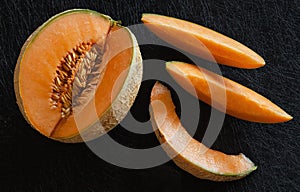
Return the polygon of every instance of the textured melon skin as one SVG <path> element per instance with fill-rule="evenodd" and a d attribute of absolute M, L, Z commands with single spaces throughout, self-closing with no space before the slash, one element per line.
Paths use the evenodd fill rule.
<path fill-rule="evenodd" d="M 126 28 L 130 34 L 133 42 L 133 57 L 127 77 L 121 90 L 117 97 L 113 102 L 109 109 L 99 118 L 99 120 L 103 126 L 99 127 L 97 123 L 89 127 L 81 132 L 84 136 L 84 140 L 79 133 L 73 136 L 66 138 L 56 138 L 50 137 L 44 134 L 38 130 L 42 134 L 47 137 L 55 140 L 67 143 L 74 143 L 86 141 L 94 139 L 106 133 L 117 125 L 126 115 L 133 103 L 135 99 L 139 89 L 142 79 L 142 59 L 138 44 L 133 34 Z M 56 19 L 64 15 L 69 14 L 81 12 L 85 12 L 97 15 L 106 19 L 111 23 L 111 26 L 116 25 L 118 22 L 115 21 L 110 17 L 92 10 L 84 9 L 71 9 L 73 10 L 68 10 L 53 16 L 47 21 L 36 29 L 28 38 L 22 47 L 17 62 L 14 73 L 14 89 L 16 97 L 16 101 L 22 114 L 25 119 L 33 128 L 37 130 L 31 123 L 29 120 L 25 110 L 24 111 L 23 102 L 20 93 L 19 80 L 20 66 L 22 58 L 26 50 L 31 44 L 41 31 L 48 25 Z"/>

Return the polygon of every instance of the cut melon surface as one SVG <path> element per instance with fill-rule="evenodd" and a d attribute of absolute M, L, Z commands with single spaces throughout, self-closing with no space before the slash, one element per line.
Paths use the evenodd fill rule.
<path fill-rule="evenodd" d="M 216 74 L 200 67 L 182 62 L 173 61 L 173 62 L 166 62 L 166 68 L 169 73 L 178 84 L 190 93 L 211 106 L 212 98 L 217 105 L 213 106 L 221 111 L 238 118 L 252 122 L 267 123 L 277 123 L 289 121 L 293 118 L 279 107 L 268 99 L 263 96 L 244 86 L 229 79 Z M 224 103 L 222 98 L 217 95 L 212 96 L 210 90 L 210 86 L 213 86 L 215 93 L 226 93 L 226 102 Z"/>
<path fill-rule="evenodd" d="M 251 69 L 261 67 L 265 65 L 264 59 L 252 50 L 244 45 L 222 34 L 202 26 L 198 25 L 194 23 L 179 19 L 171 17 L 161 15 L 144 13 L 141 19 L 149 29 L 162 39 L 178 48 L 186 51 L 197 56 L 203 57 L 205 59 L 212 61 L 217 61 L 218 63 L 234 67 Z"/>
<path fill-rule="evenodd" d="M 126 114 L 130 108 L 138 91 L 142 77 L 142 61 L 138 45 L 134 36 L 127 28 L 120 26 L 108 16 L 99 13 L 94 11 L 82 9 L 75 9 L 63 12 L 51 18 L 37 29 L 27 40 L 23 46 L 16 67 L 14 80 L 17 102 L 23 115 L 30 124 L 42 134 L 53 139 L 65 142 L 81 142 L 83 139 L 81 134 L 86 135 L 84 140 L 90 140 L 95 138 L 108 131 L 117 125 Z M 99 73 L 99 81 L 95 87 L 94 92 L 94 97 L 84 103 L 84 107 L 80 111 L 71 113 L 62 111 L 64 104 L 69 105 L 70 102 L 74 103 L 74 88 L 69 102 L 63 102 L 67 96 L 67 91 L 71 92 L 79 73 L 85 71 L 85 80 L 80 85 L 85 84 L 81 91 L 77 91 L 79 96 L 89 85 L 96 83 L 89 82 L 90 74 L 86 72 L 88 68 L 80 69 L 80 65 L 84 65 L 84 61 L 91 61 L 90 72 Z M 64 71 L 67 74 L 64 80 L 68 83 L 68 87 L 59 86 L 60 92 L 56 94 L 55 90 L 56 80 L 59 70 L 65 70 L 63 65 L 68 59 L 72 59 L 72 70 Z M 59 98 L 54 106 L 53 96 L 54 92 Z M 92 71 L 96 64 L 101 67 L 101 71 Z M 102 125 L 92 129 L 94 123 L 100 121 Z M 117 79 L 120 86 L 115 86 Z M 103 121 L 111 123 L 105 125 Z M 83 52 L 81 48 L 87 48 Z M 96 49 L 99 52 L 91 52 Z M 74 109 L 70 107 L 65 109 Z M 96 53 L 96 56 L 91 59 Z"/>
<path fill-rule="evenodd" d="M 221 152 L 210 149 L 191 137 L 186 130 L 181 124 L 179 119 L 175 111 L 175 107 L 172 101 L 170 91 L 163 85 L 157 82 L 154 86 L 151 93 L 151 100 L 150 107 L 151 121 L 157 137 L 167 154 L 170 156 L 177 166 L 197 177 L 202 179 L 206 179 L 216 181 L 227 181 L 236 180 L 244 177 L 249 174 L 257 168 L 252 161 L 242 154 L 236 155 L 228 155 Z"/>

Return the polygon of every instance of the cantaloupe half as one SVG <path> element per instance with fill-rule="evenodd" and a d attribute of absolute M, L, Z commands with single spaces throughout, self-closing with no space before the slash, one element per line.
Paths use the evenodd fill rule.
<path fill-rule="evenodd" d="M 202 101 L 210 105 L 213 98 L 216 104 L 214 107 L 228 114 L 241 119 L 254 122 L 265 123 L 276 123 L 288 121 L 292 119 L 292 117 L 275 104 L 263 96 L 248 88 L 227 78 L 218 75 L 197 66 L 181 62 L 166 62 L 166 68 L 170 75 L 186 90 L 193 95 L 197 97 Z M 224 107 L 222 102 L 222 98 L 217 95 L 212 97 L 209 85 L 213 86 L 215 93 L 226 93 L 226 102 Z M 224 84 L 221 81 L 223 78 Z"/>
<path fill-rule="evenodd" d="M 171 95 L 168 89 L 160 83 L 156 83 L 153 88 L 151 94 L 150 112 L 152 124 L 158 139 L 162 145 L 163 148 L 167 153 L 179 167 L 197 177 L 202 179 L 206 179 L 216 181 L 227 181 L 236 180 L 244 177 L 253 171 L 257 168 L 249 159 L 242 154 L 236 155 L 228 155 L 208 148 L 196 140 L 192 138 L 181 124 L 179 119 L 175 111 L 175 107 L 172 101 Z"/>
<path fill-rule="evenodd" d="M 76 9 L 63 12 L 51 18 L 37 29 L 27 40 L 23 46 L 15 68 L 14 81 L 17 102 L 23 115 L 31 126 L 47 137 L 64 142 L 79 142 L 93 139 L 109 131 L 119 123 L 129 110 L 137 94 L 142 78 L 142 60 L 137 42 L 133 34 L 126 28 L 119 25 L 108 16 L 89 10 Z"/>
<path fill-rule="evenodd" d="M 149 29 L 155 33 L 159 37 L 169 43 L 179 48 L 197 56 L 199 56 L 212 61 L 216 60 L 218 63 L 234 67 L 243 68 L 248 68 L 248 69 L 261 67 L 265 65 L 264 59 L 252 50 L 244 45 L 222 34 L 207 28 L 188 21 L 166 16 L 154 14 L 143 14 L 141 19 Z"/>

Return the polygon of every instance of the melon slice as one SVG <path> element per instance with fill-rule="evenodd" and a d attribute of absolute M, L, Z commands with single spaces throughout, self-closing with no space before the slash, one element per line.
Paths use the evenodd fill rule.
<path fill-rule="evenodd" d="M 153 14 L 143 14 L 142 19 L 141 19 L 149 29 L 155 33 L 159 37 L 169 43 L 179 48 L 197 56 L 199 56 L 212 61 L 216 60 L 218 63 L 234 67 L 243 68 L 256 68 L 264 66 L 265 62 L 263 58 L 249 48 L 242 44 L 228 37 L 217 32 L 202 26 L 186 21 L 179 19 L 161 15 Z M 213 60 L 212 55 L 214 58 Z"/>
<path fill-rule="evenodd" d="M 210 105 L 212 99 L 209 85 L 213 86 L 216 93 L 226 93 L 226 102 L 224 107 L 222 102 L 223 98 L 217 97 L 219 96 L 214 97 L 216 104 L 214 107 L 235 117 L 248 121 L 264 123 L 276 123 L 288 121 L 292 119 L 292 117 L 279 107 L 269 100 L 252 90 L 229 79 L 220 76 L 197 66 L 181 62 L 167 62 L 166 68 L 169 73 L 176 81 L 179 84 L 186 90 L 193 95 L 197 97 L 202 101 Z M 219 81 L 223 78 L 224 84 Z"/>
<path fill-rule="evenodd" d="M 22 113 L 30 125 L 47 137 L 64 142 L 81 142 L 84 135 L 84 140 L 91 140 L 109 131 L 119 123 L 129 110 L 137 94 L 142 78 L 142 61 L 138 45 L 134 36 L 127 28 L 120 26 L 108 16 L 89 10 L 75 9 L 63 12 L 51 18 L 37 29 L 27 40 L 23 46 L 16 67 L 14 77 L 14 84 L 17 102 Z"/>
<path fill-rule="evenodd" d="M 181 124 L 179 119 L 175 112 L 175 107 L 172 101 L 171 95 L 168 89 L 159 83 L 156 83 L 153 88 L 151 94 L 150 112 L 152 124 L 158 139 L 167 153 L 179 167 L 197 177 L 202 179 L 206 179 L 216 181 L 227 181 L 236 180 L 244 177 L 253 171 L 257 168 L 249 159 L 242 154 L 236 155 L 228 155 L 208 148 L 190 136 Z"/>

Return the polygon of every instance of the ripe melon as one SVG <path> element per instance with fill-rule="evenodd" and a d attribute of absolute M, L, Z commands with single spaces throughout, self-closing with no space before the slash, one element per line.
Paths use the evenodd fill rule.
<path fill-rule="evenodd" d="M 17 62 L 14 75 L 14 84 L 17 102 L 23 115 L 30 125 L 44 135 L 50 138 L 64 142 L 79 142 L 93 139 L 105 133 L 113 128 L 123 119 L 133 103 L 139 89 L 142 78 L 142 60 L 137 42 L 133 34 L 126 28 L 121 26 L 109 17 L 94 11 L 81 9 L 76 9 L 63 12 L 51 18 L 37 29 L 33 33 L 24 44 Z"/>
<path fill-rule="evenodd" d="M 253 122 L 264 123 L 276 123 L 285 122 L 291 120 L 293 116 L 291 116 L 278 106 L 265 97 L 242 85 L 238 83 L 197 66 L 188 63 L 172 61 L 166 63 L 166 68 L 168 72 L 178 84 L 179 84 L 187 91 L 207 104 L 211 105 L 213 98 L 215 103 L 214 107 L 221 111 L 241 119 Z M 212 96 L 211 89 L 213 89 L 215 94 L 222 93 L 226 94 L 226 103 L 222 96 L 216 95 Z M 221 83 L 223 79 L 224 84 Z"/>
<path fill-rule="evenodd" d="M 261 67 L 265 65 L 265 61 L 262 57 L 246 46 L 229 37 L 200 25 L 194 23 L 179 19 L 171 17 L 155 14 L 146 14 L 146 13 L 142 15 L 142 20 L 149 29 L 153 32 L 159 37 L 169 43 L 177 47 L 190 53 L 208 60 L 212 61 L 216 60 L 218 63 L 234 67 L 251 69 Z"/>
<path fill-rule="evenodd" d="M 228 181 L 240 179 L 248 175 L 257 168 L 252 161 L 242 154 L 236 155 L 228 155 L 221 152 L 209 149 L 204 145 L 191 137 L 182 125 L 175 111 L 175 107 L 172 101 L 170 91 L 163 85 L 157 82 L 154 86 L 151 93 L 150 113 L 152 125 L 156 135 L 163 148 L 166 152 L 173 160 L 177 166 L 199 178 L 216 181 Z"/>

